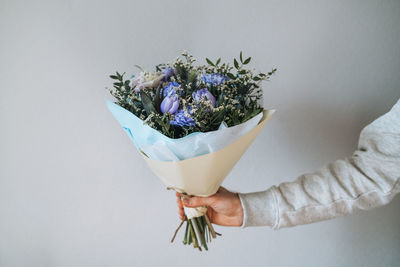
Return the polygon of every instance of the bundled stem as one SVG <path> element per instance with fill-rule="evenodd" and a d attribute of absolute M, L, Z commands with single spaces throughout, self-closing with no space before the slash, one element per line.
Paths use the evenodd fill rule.
<path fill-rule="evenodd" d="M 208 251 L 207 243 L 212 241 L 213 237 L 215 239 L 219 233 L 216 233 L 206 213 L 205 215 L 189 219 L 186 219 L 186 224 L 183 242 L 183 244 L 188 245 L 193 244 L 193 248 L 197 248 L 202 251 L 201 247 Z M 185 221 L 183 219 L 175 231 L 173 236 L 171 240 L 171 244 L 173 242 L 179 230 L 182 226 Z M 171 190 L 174 188 L 167 187 L 167 190 Z M 186 196 L 185 192 L 181 194 Z"/>
<path fill-rule="evenodd" d="M 204 216 L 188 219 L 186 221 L 186 227 L 184 235 L 183 244 L 188 245 L 193 245 L 194 248 L 198 248 L 202 252 L 202 246 L 205 250 L 209 250 L 208 249 L 207 243 L 217 236 L 211 223 L 207 215 L 202 215 Z M 179 225 L 175 232 L 171 242 L 173 242 L 175 238 L 177 233 L 182 226 L 185 221 L 182 221 Z"/>

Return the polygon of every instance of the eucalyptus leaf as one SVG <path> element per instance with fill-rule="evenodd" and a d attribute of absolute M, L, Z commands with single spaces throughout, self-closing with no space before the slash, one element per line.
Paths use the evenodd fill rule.
<path fill-rule="evenodd" d="M 234 74 L 230 73 L 225 74 L 231 79 L 235 79 L 236 78 Z"/>
<path fill-rule="evenodd" d="M 216 66 L 214 64 L 210 59 L 206 58 L 207 63 L 212 66 Z"/>
<path fill-rule="evenodd" d="M 156 113 L 157 111 L 154 106 L 152 102 L 150 97 L 145 93 L 142 91 L 140 91 L 140 95 L 143 106 L 148 116 L 149 115 L 152 113 Z"/>
<path fill-rule="evenodd" d="M 239 69 L 239 64 L 235 58 L 234 60 L 234 65 L 236 69 Z"/>

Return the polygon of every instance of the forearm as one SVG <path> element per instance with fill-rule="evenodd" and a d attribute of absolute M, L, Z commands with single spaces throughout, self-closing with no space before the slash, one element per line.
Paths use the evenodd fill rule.
<path fill-rule="evenodd" d="M 244 222 L 243 227 L 250 226 L 259 226 L 266 225 L 276 228 L 288 227 L 325 220 L 352 213 L 356 210 L 366 210 L 386 204 L 400 191 L 398 180 L 395 182 L 387 176 L 378 179 L 374 179 L 374 175 L 367 176 L 360 171 L 356 166 L 353 158 L 348 160 L 340 160 L 328 165 L 315 173 L 300 176 L 296 181 L 288 183 L 283 183 L 276 187 L 272 187 L 266 191 L 246 194 L 239 194 L 242 204 L 244 212 Z M 375 175 L 382 175 L 376 172 Z"/>
<path fill-rule="evenodd" d="M 358 148 L 352 157 L 343 160 L 339 160 L 325 166 L 314 173 L 302 175 L 292 182 L 283 183 L 276 187 L 274 186 L 265 191 L 239 195 L 244 211 L 244 221 L 242 227 L 267 225 L 276 228 L 286 227 L 326 220 L 351 213 L 357 210 L 366 210 L 386 204 L 400 191 L 400 110 L 397 104 L 397 110 L 393 110 L 364 129 L 361 134 Z"/>

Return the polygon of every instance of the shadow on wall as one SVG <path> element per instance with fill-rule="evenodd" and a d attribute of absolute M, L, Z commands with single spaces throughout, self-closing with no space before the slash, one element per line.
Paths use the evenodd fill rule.
<path fill-rule="evenodd" d="M 399 249 L 400 231 L 400 212 L 400 196 L 396 196 L 388 205 L 367 211 L 359 211 L 350 216 L 347 216 L 337 224 L 337 229 L 335 241 L 335 254 L 339 255 L 343 258 L 358 258 L 362 261 L 363 257 L 366 253 L 370 255 L 376 255 L 374 258 L 377 262 L 369 262 L 368 266 L 397 266 L 400 259 Z M 343 242 L 354 244 L 353 249 L 349 251 L 348 245 L 342 246 Z M 381 255 L 387 255 L 384 257 Z"/>
<path fill-rule="evenodd" d="M 299 102 L 278 109 L 277 118 L 279 125 L 276 130 L 276 134 L 282 135 L 283 140 L 281 144 L 293 153 L 293 156 L 302 160 L 310 159 L 312 161 L 317 159 L 316 165 L 312 164 L 317 167 L 330 161 L 349 156 L 353 153 L 357 146 L 359 135 L 362 129 L 377 118 L 389 111 L 396 101 L 392 98 L 386 96 L 381 99 L 371 99 L 364 101 L 354 101 L 354 104 L 348 105 L 342 103 L 338 103 L 336 98 L 331 104 L 327 100 L 321 101 Z"/>

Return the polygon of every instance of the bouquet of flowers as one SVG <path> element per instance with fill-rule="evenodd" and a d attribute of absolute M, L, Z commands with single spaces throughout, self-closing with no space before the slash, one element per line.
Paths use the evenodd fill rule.
<path fill-rule="evenodd" d="M 272 115 L 275 110 L 264 110 L 260 104 L 262 97 L 261 82 L 269 79 L 276 69 L 266 73 L 256 73 L 245 66 L 250 63 L 251 58 L 244 58 L 241 51 L 239 58 L 233 60 L 233 66 L 227 63 L 221 63 L 221 57 L 214 62 L 206 58 L 207 65 L 195 65 L 195 58 L 185 52 L 172 63 L 157 65 L 154 72 L 146 71 L 138 66 L 140 73 L 136 76 L 132 75 L 129 79 L 125 79 L 125 74 L 116 73 L 109 77 L 115 81 L 110 92 L 116 99 L 115 103 L 107 102 L 108 108 L 127 133 L 149 166 L 168 188 L 181 193 L 182 197 L 199 196 L 208 196 L 216 193 L 221 183 L 255 138 Z M 208 250 L 207 243 L 217 235 L 206 214 L 208 207 L 192 208 L 185 208 L 186 228 L 183 243 Z M 175 232 L 172 242 L 177 232 L 184 222 L 183 220 Z"/>

